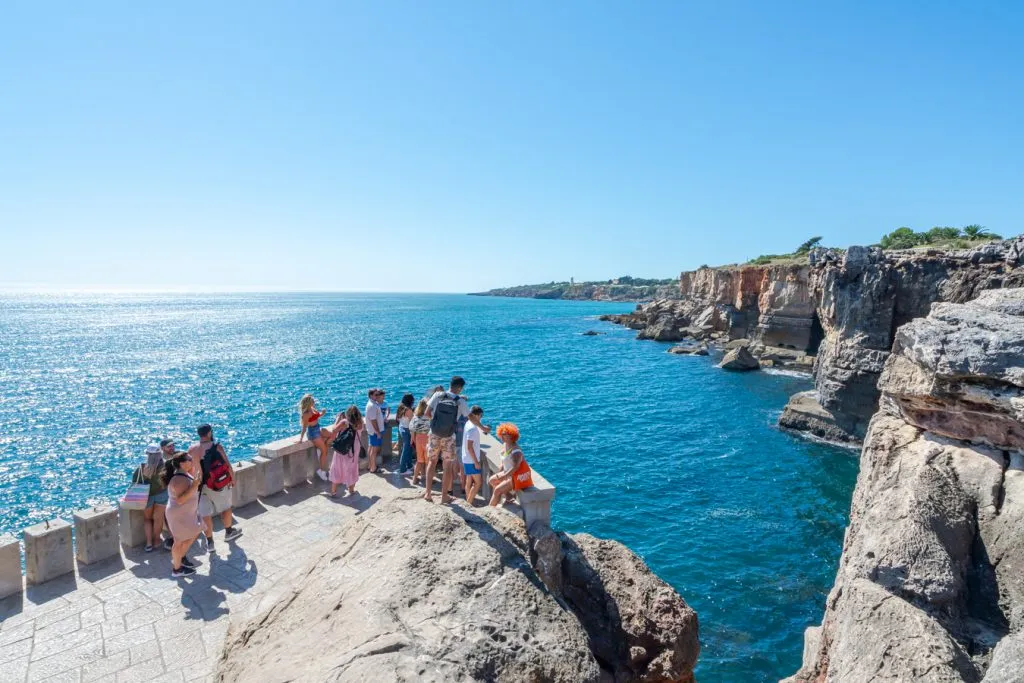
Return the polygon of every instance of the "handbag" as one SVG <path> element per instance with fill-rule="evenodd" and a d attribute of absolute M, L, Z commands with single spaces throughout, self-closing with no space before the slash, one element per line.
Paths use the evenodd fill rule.
<path fill-rule="evenodd" d="M 149 484 L 139 482 L 140 476 L 136 478 L 126 491 L 119 504 L 121 508 L 131 510 L 144 510 L 148 502 L 150 488 Z"/>

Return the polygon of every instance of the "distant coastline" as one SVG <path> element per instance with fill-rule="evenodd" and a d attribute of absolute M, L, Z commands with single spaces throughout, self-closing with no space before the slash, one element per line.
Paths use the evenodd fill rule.
<path fill-rule="evenodd" d="M 679 294 L 679 278 L 644 279 L 626 276 L 610 280 L 583 282 L 554 282 L 494 289 L 483 292 L 470 293 L 471 296 L 486 296 L 541 299 L 601 301 L 644 302 L 656 299 L 677 298 Z"/>

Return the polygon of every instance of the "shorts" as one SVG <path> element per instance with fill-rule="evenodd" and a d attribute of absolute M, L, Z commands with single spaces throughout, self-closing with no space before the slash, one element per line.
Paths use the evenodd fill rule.
<path fill-rule="evenodd" d="M 477 468 L 472 462 L 467 462 L 463 461 L 463 467 L 465 475 L 476 475 L 481 474 L 481 469 Z"/>
<path fill-rule="evenodd" d="M 424 433 L 416 433 L 412 434 L 415 445 L 416 451 L 416 463 L 427 464 L 427 452 L 428 434 Z"/>
<path fill-rule="evenodd" d="M 442 437 L 431 433 L 428 438 L 428 459 L 436 459 L 440 453 L 444 463 L 448 463 L 454 460 L 456 455 L 455 436 Z"/>
<path fill-rule="evenodd" d="M 158 505 L 166 506 L 168 503 L 168 493 L 166 489 L 156 494 L 152 495 L 148 498 L 146 507 L 149 508 Z"/>
<path fill-rule="evenodd" d="M 233 498 L 232 485 L 216 492 L 208 488 L 204 487 L 200 496 L 199 503 L 199 513 L 202 518 L 211 517 L 231 509 Z"/>
<path fill-rule="evenodd" d="M 321 435 L 321 426 L 318 424 L 307 427 L 307 438 L 311 441 L 318 439 Z"/>
<path fill-rule="evenodd" d="M 383 437 L 380 435 L 369 434 L 368 437 L 369 447 L 381 447 L 383 443 Z"/>

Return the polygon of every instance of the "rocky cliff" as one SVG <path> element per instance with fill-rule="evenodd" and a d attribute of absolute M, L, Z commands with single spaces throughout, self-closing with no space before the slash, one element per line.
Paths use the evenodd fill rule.
<path fill-rule="evenodd" d="M 302 580 L 260 606 L 260 614 L 247 622 L 231 626 L 219 666 L 220 681 L 566 681 L 691 681 L 699 649 L 696 615 L 673 589 L 656 577 L 641 560 L 622 545 L 585 535 L 557 534 L 539 524 L 527 534 L 520 519 L 503 509 L 427 505 L 414 493 L 400 493 L 396 498 L 380 501 L 339 530 L 333 547 L 304 571 Z"/>
<path fill-rule="evenodd" d="M 861 466 L 835 585 L 828 598 L 822 627 L 807 629 L 803 667 L 790 681 L 922 681 L 1003 683 L 1024 680 L 1024 402 L 1024 289 L 1004 289 L 980 292 L 963 290 L 964 297 L 978 295 L 967 303 L 934 303 L 929 315 L 900 326 L 881 365 L 878 386 L 881 391 L 880 409 L 869 423 L 861 457 Z M 955 286 L 956 277 L 938 283 L 939 288 Z"/>
<path fill-rule="evenodd" d="M 902 324 L 926 315 L 934 302 L 966 302 L 987 289 L 1024 286 L 1024 239 L 989 244 L 970 251 L 885 252 L 876 248 L 852 248 L 840 257 L 825 251 L 811 254 L 816 263 L 811 279 L 817 317 L 824 331 L 815 368 L 815 391 L 795 397 L 779 420 L 783 426 L 807 430 L 836 440 L 859 441 L 878 405 L 878 379 L 892 347 L 896 331 Z"/>
<path fill-rule="evenodd" d="M 780 425 L 839 441 L 860 442 L 878 405 L 877 382 L 900 325 L 926 315 L 934 302 L 966 302 L 988 289 L 1024 286 L 1024 236 L 967 250 L 953 251 L 934 250 L 884 251 L 878 248 L 852 247 L 844 252 L 822 249 L 811 250 L 807 264 L 706 268 L 680 275 L 680 299 L 653 301 L 624 316 L 605 317 L 638 330 L 638 338 L 663 341 L 696 340 L 725 341 L 747 339 L 752 353 L 764 361 L 808 367 L 813 363 L 815 390 L 795 395 L 780 417 Z"/>

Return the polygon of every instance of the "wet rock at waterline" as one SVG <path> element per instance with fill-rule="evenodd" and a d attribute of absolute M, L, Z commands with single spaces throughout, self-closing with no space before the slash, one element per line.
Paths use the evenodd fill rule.
<path fill-rule="evenodd" d="M 668 349 L 668 353 L 679 355 L 693 355 L 706 356 L 710 353 L 707 344 L 679 344 Z"/>
<path fill-rule="evenodd" d="M 757 358 L 754 357 L 746 347 L 740 347 L 727 351 L 719 365 L 720 368 L 734 371 L 743 371 L 756 370 L 760 368 L 760 364 Z"/>

